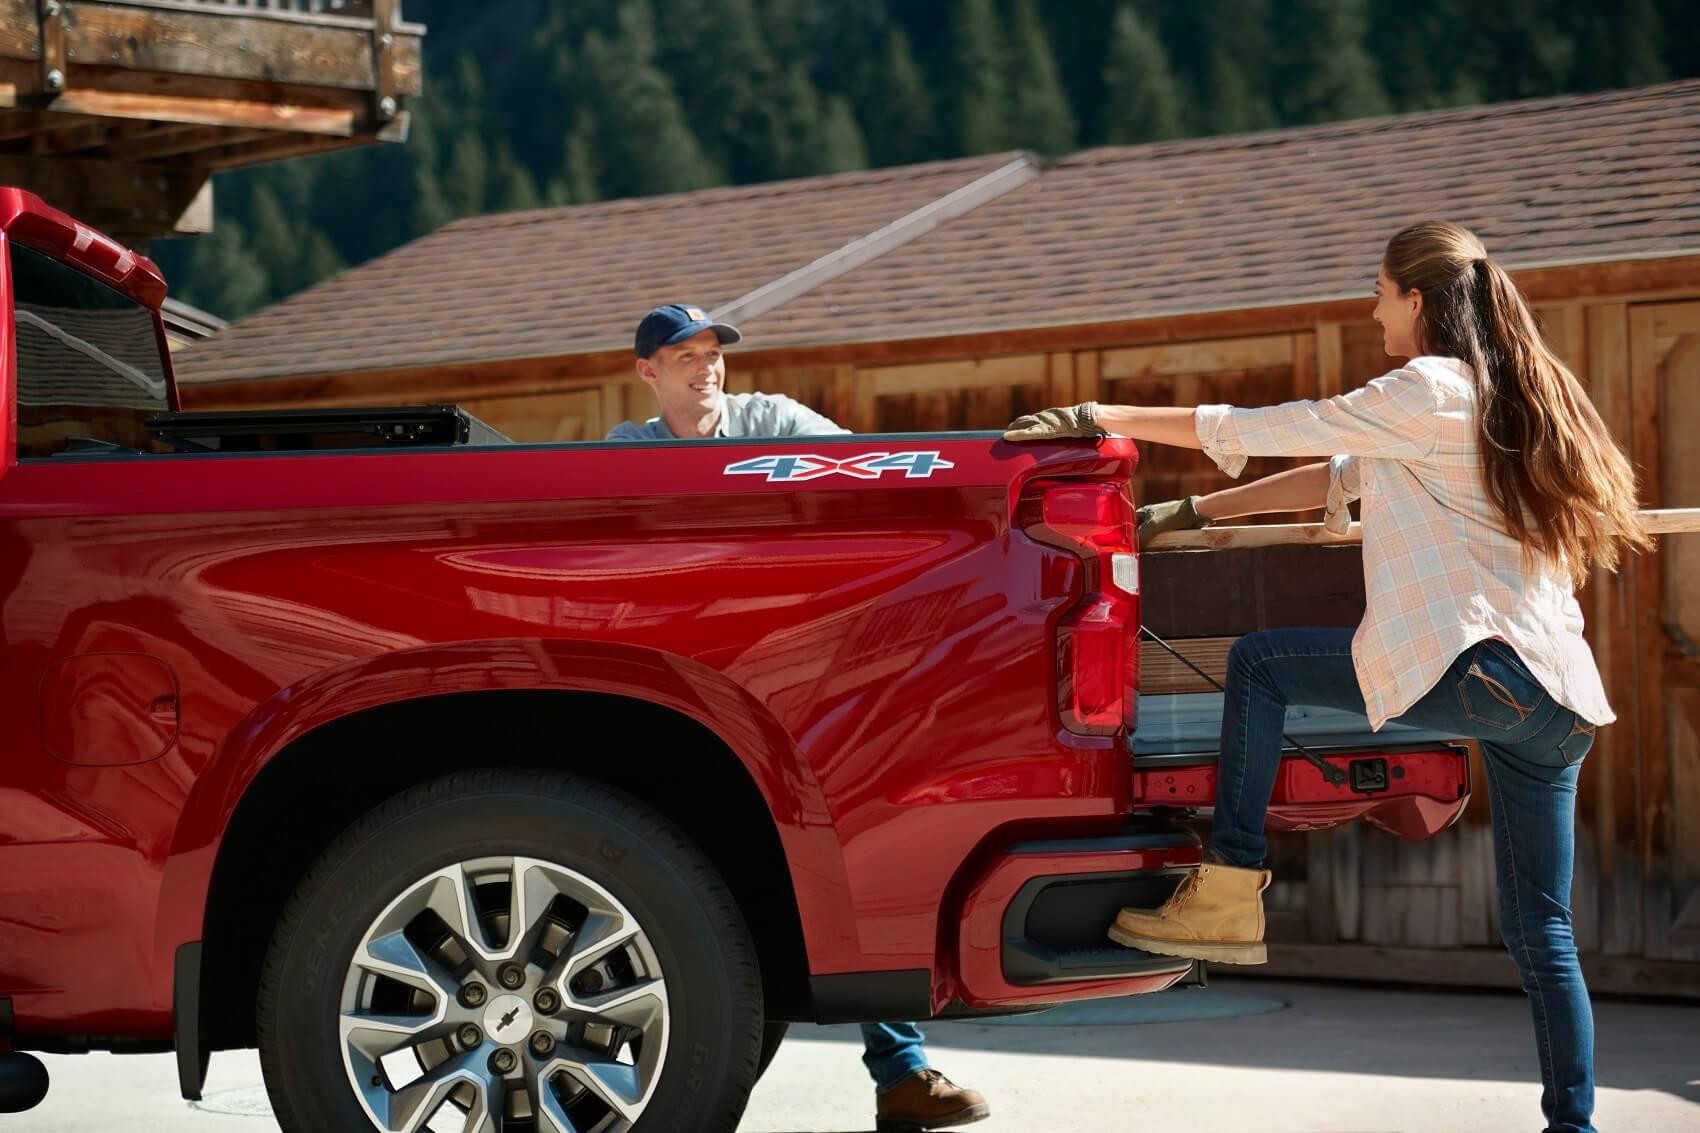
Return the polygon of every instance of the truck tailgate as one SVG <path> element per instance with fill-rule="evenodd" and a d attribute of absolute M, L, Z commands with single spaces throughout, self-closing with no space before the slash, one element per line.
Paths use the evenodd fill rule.
<path fill-rule="evenodd" d="M 1430 839 L 1457 819 L 1468 802 L 1470 782 L 1468 752 L 1457 740 L 1393 724 L 1374 734 L 1363 717 L 1327 710 L 1293 709 L 1289 715 L 1287 734 L 1348 774 L 1346 784 L 1333 785 L 1296 750 L 1285 751 L 1270 803 L 1269 830 L 1319 830 L 1360 819 L 1409 840 Z M 1215 803 L 1221 705 L 1221 694 L 1141 696 L 1139 729 L 1131 741 L 1133 806 L 1137 809 L 1174 807 L 1210 813 Z"/>

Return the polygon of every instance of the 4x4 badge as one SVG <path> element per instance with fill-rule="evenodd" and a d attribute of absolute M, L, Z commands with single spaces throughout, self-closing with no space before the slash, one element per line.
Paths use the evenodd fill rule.
<path fill-rule="evenodd" d="M 761 475 L 769 482 L 781 481 L 788 482 L 806 481 L 834 475 L 844 475 L 863 480 L 877 480 L 887 471 L 901 470 L 906 478 L 930 478 L 936 470 L 954 468 L 954 463 L 944 459 L 938 451 L 916 452 L 877 452 L 841 459 L 812 454 L 768 455 L 728 464 L 723 471 L 727 475 Z"/>

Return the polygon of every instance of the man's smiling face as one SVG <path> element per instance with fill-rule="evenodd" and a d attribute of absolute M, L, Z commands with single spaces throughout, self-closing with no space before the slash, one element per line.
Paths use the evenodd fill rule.
<path fill-rule="evenodd" d="M 663 416 L 707 415 L 718 408 L 724 393 L 725 362 L 719 337 L 713 329 L 707 329 L 678 344 L 660 347 L 649 357 L 636 360 L 639 374 L 656 392 Z"/>

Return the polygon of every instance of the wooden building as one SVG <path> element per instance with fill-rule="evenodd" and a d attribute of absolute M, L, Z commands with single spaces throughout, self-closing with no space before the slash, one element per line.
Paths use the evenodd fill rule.
<path fill-rule="evenodd" d="M 995 428 L 1024 410 L 1087 399 L 1154 404 L 1261 404 L 1341 393 L 1388 368 L 1369 308 L 1382 243 L 1403 222 L 1439 215 L 1474 227 L 1538 308 L 1551 342 L 1587 382 L 1599 407 L 1642 471 L 1645 507 L 1700 507 L 1700 121 L 1700 81 L 1217 139 L 1091 150 L 1047 165 L 1023 154 L 465 220 L 236 324 L 178 357 L 191 407 L 457 401 L 518 440 L 598 439 L 618 420 L 652 415 L 652 399 L 631 371 L 630 332 L 652 304 L 691 301 L 741 324 L 748 338 L 731 356 L 729 388 L 790 393 L 860 432 Z M 1582 838 L 1575 899 L 1580 938 L 1599 988 L 1700 995 L 1700 536 L 1678 535 L 1582 595 L 1590 633 L 1621 721 L 1602 731 L 1581 786 Z M 1465 821 L 1432 844 L 1410 847 L 1364 829 L 1284 839 L 1272 917 L 1275 971 L 1509 985 L 1515 976 L 1497 943 L 1485 796 L 1479 794 Z M 1213 490 L 1227 483 L 1200 454 L 1149 447 L 1135 482 L 1142 500 Z M 1284 466 L 1253 460 L 1248 478 Z M 1194 643 L 1219 661 L 1224 642 Z"/>
<path fill-rule="evenodd" d="M 404 139 L 408 122 L 407 100 L 421 91 L 421 26 L 404 22 L 396 0 L 0 0 L 0 184 L 23 186 L 89 224 L 134 245 L 158 235 L 206 232 L 212 225 L 211 175 L 216 172 L 379 141 Z"/>

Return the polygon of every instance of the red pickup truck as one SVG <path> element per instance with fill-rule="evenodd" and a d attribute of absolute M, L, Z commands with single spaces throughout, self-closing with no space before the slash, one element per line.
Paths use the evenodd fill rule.
<path fill-rule="evenodd" d="M 1184 813 L 1209 811 L 1209 752 L 1135 756 L 1140 591 L 1127 441 L 1017 448 L 987 433 L 608 445 L 504 443 L 452 408 L 245 414 L 181 413 L 159 312 L 166 284 L 150 262 L 20 190 L 0 189 L 0 394 L 8 434 L 0 461 L 0 686 L 7 737 L 0 769 L 0 1051 L 176 1051 L 184 1096 L 198 1096 L 210 1051 L 258 1045 L 277 1116 L 286 1131 L 730 1129 L 787 1022 L 957 1017 L 1168 988 L 1189 977 L 1189 963 L 1113 947 L 1103 933 L 1118 906 L 1162 901 L 1201 853 Z M 1280 781 L 1274 814 L 1288 825 L 1326 825 L 1368 813 L 1414 837 L 1446 826 L 1464 806 L 1468 771 L 1457 749 L 1436 745 L 1397 754 L 1400 776 L 1336 787 L 1301 761 Z M 41 1090 L 39 1062 L 1 1055 L 0 1101 L 19 1107 Z"/>

